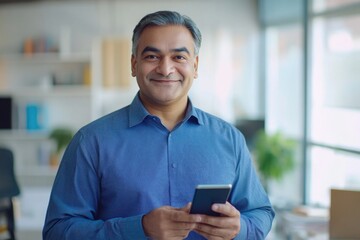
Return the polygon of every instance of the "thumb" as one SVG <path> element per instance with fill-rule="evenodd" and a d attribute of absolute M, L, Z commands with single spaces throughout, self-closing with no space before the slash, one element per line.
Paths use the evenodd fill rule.
<path fill-rule="evenodd" d="M 184 206 L 181 208 L 179 209 L 181 210 L 189 213 L 190 211 L 191 206 L 191 202 L 188 203 Z"/>

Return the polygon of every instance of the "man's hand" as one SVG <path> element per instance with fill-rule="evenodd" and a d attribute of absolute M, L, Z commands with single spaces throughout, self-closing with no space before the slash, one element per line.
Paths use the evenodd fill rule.
<path fill-rule="evenodd" d="M 183 239 L 187 237 L 190 231 L 192 231 L 195 227 L 197 222 L 199 222 L 201 218 L 199 215 L 193 215 L 189 214 L 190 204 L 180 209 L 167 206 L 162 207 L 155 209 L 144 216 L 142 222 L 144 230 L 146 235 L 152 239 L 160 240 L 164 239 L 168 240 L 172 240 Z"/>
<path fill-rule="evenodd" d="M 236 237 L 240 230 L 240 212 L 233 206 L 228 202 L 225 204 L 215 204 L 212 206 L 212 210 L 221 214 L 221 217 L 216 217 L 204 215 L 201 215 L 201 223 L 197 223 L 196 226 L 195 231 L 209 240 L 215 240 L 232 239 Z"/>

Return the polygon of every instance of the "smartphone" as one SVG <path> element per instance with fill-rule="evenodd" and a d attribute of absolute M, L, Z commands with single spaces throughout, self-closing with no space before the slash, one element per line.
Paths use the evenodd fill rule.
<path fill-rule="evenodd" d="M 226 203 L 227 200 L 229 196 L 232 186 L 231 184 L 227 184 L 225 185 L 198 185 L 195 190 L 195 193 L 193 197 L 192 205 L 190 211 L 191 214 L 204 214 L 214 216 L 219 216 L 220 214 L 213 211 L 211 209 L 212 204 L 217 203 Z"/>

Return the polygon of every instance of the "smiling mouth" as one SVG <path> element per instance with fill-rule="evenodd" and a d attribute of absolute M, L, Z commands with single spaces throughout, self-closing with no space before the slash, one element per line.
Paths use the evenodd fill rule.
<path fill-rule="evenodd" d="M 149 80 L 154 82 L 161 83 L 172 83 L 181 82 L 181 80 L 169 79 L 151 79 Z"/>

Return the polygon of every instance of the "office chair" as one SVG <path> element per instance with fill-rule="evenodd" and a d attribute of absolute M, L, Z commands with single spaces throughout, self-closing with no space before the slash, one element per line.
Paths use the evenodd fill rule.
<path fill-rule="evenodd" d="M 20 194 L 20 190 L 15 177 L 14 170 L 14 160 L 12 151 L 8 149 L 0 147 L 0 216 L 5 217 L 7 226 L 2 230 L 7 229 L 9 235 L 11 240 L 15 240 L 15 224 L 13 203 L 12 198 Z"/>

